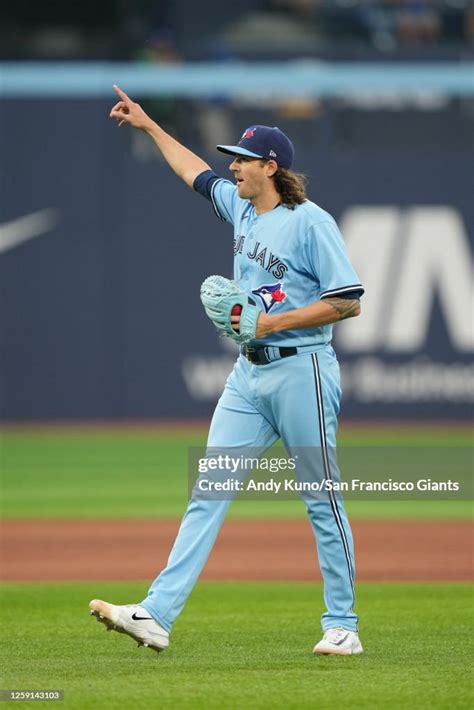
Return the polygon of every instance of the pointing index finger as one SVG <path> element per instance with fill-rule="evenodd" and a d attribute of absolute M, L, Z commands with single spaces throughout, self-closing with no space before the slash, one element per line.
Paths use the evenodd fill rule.
<path fill-rule="evenodd" d="M 128 103 L 132 101 L 131 100 L 127 95 L 126 93 L 121 90 L 118 86 L 114 84 L 113 87 L 116 92 L 121 98 L 124 101 Z"/>

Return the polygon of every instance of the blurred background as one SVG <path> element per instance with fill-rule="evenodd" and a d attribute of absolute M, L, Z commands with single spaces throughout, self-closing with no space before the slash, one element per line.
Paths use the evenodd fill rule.
<path fill-rule="evenodd" d="M 474 4 L 468 0 L 246 0 L 237 3 L 179 0 L 83 0 L 80 4 L 55 1 L 3 0 L 0 11 L 0 200 L 1 364 L 0 417 L 5 421 L 108 419 L 204 419 L 210 416 L 236 354 L 232 343 L 218 339 L 201 310 L 198 294 L 201 281 L 210 273 L 232 274 L 232 229 L 216 219 L 210 206 L 178 181 L 144 134 L 116 126 L 107 116 L 115 98 L 111 85 L 117 82 L 168 131 L 206 159 L 221 174 L 227 176 L 229 161 L 215 151 L 215 144 L 233 142 L 254 122 L 280 126 L 296 143 L 296 168 L 309 176 L 309 197 L 333 214 L 341 226 L 352 259 L 366 288 L 361 318 L 335 327 L 335 344 L 342 366 L 344 385 L 343 420 L 466 420 L 471 417 L 474 391 L 472 306 L 473 142 L 474 83 L 473 78 Z"/>

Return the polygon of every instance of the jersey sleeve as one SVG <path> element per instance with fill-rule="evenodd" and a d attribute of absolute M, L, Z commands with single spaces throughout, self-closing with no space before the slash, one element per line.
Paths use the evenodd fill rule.
<path fill-rule="evenodd" d="M 350 293 L 353 298 L 359 298 L 364 292 L 360 280 L 350 262 L 342 236 L 335 222 L 326 221 L 311 226 L 308 234 L 309 238 L 308 248 L 309 252 L 309 262 L 311 273 L 318 282 L 320 287 L 320 298 L 322 299 L 336 296 L 343 297 Z"/>
<path fill-rule="evenodd" d="M 210 169 L 200 174 L 196 177 L 193 185 L 193 189 L 211 202 L 216 214 L 221 220 L 234 224 L 235 213 L 238 197 L 236 186 L 228 180 L 220 177 Z"/>

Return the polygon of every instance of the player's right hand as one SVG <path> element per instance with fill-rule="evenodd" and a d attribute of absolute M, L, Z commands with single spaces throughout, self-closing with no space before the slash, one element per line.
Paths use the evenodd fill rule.
<path fill-rule="evenodd" d="M 116 85 L 112 86 L 121 99 L 118 103 L 113 106 L 110 113 L 110 118 L 115 118 L 118 122 L 119 127 L 126 124 L 139 129 L 145 130 L 151 126 L 153 122 L 147 114 L 143 110 L 139 104 L 132 101 L 129 96 Z"/>

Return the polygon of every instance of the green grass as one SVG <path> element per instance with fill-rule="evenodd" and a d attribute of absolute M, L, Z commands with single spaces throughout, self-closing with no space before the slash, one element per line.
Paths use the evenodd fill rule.
<path fill-rule="evenodd" d="M 169 650 L 159 655 L 145 649 L 137 649 L 131 639 L 106 631 L 87 614 L 88 599 L 99 596 L 121 604 L 141 599 L 147 588 L 142 584 L 108 583 L 54 584 L 4 584 L 2 595 L 2 689 L 65 689 L 65 698 L 60 707 L 82 710 L 92 708 L 129 710 L 147 708 L 312 708 L 455 709 L 474 707 L 470 672 L 474 642 L 472 630 L 472 587 L 465 584 L 410 585 L 394 584 L 359 584 L 358 603 L 365 654 L 356 658 L 314 657 L 310 650 L 320 636 L 319 615 L 322 610 L 321 586 L 316 584 L 199 583 L 175 626 Z M 34 707 L 38 704 L 22 703 L 22 707 Z"/>
<path fill-rule="evenodd" d="M 188 449 L 205 444 L 206 429 L 146 430 L 132 427 L 112 429 L 103 428 L 25 429 L 4 428 L 0 433 L 0 458 L 3 518 L 174 518 L 182 515 L 188 499 L 187 483 Z M 351 460 L 364 459 L 363 447 L 386 447 L 387 458 L 392 458 L 395 451 L 404 456 L 407 464 L 413 460 L 416 451 L 428 452 L 429 466 L 440 465 L 440 456 L 448 451 L 450 460 L 462 465 L 470 438 L 467 429 L 450 430 L 430 429 L 362 428 L 342 431 L 339 441 L 342 454 L 349 451 Z M 464 500 L 401 500 L 347 501 L 348 512 L 354 518 L 469 518 L 472 514 L 472 502 Z M 276 517 L 285 518 L 304 517 L 305 513 L 300 501 L 237 501 L 231 508 L 230 517 Z"/>

